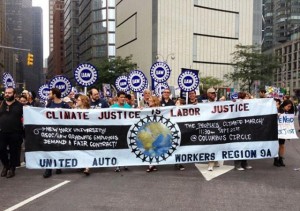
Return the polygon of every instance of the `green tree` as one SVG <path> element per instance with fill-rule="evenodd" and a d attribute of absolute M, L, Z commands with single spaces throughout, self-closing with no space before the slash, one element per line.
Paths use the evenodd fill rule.
<path fill-rule="evenodd" d="M 233 57 L 233 63 L 234 71 L 228 74 L 224 75 L 224 77 L 232 81 L 238 81 L 241 89 L 248 89 L 248 92 L 251 92 L 251 87 L 256 80 L 261 81 L 261 85 L 266 83 L 271 82 L 273 70 L 281 66 L 276 57 L 270 54 L 265 54 L 261 53 L 261 49 L 259 46 L 249 45 L 236 45 L 236 51 L 232 53 Z"/>
<path fill-rule="evenodd" d="M 131 55 L 124 58 L 122 58 L 118 56 L 114 58 L 108 58 L 103 60 L 96 64 L 95 65 L 95 66 L 98 70 L 99 80 L 98 78 L 97 85 L 100 85 L 104 83 L 110 84 L 114 84 L 117 77 L 119 76 L 128 74 L 131 70 L 133 70 L 137 68 L 137 64 L 132 62 L 132 55 Z"/>
<path fill-rule="evenodd" d="M 208 77 L 203 77 L 201 78 L 200 76 L 200 83 L 202 84 L 200 92 L 202 93 L 204 92 L 211 87 L 216 87 L 221 85 L 222 83 L 223 85 L 223 81 L 214 77 L 210 76 L 206 76 Z"/>

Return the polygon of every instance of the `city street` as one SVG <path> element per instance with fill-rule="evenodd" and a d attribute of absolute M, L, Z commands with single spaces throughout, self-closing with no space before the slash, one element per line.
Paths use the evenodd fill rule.
<path fill-rule="evenodd" d="M 147 167 L 130 167 L 128 171 L 114 172 L 114 168 L 93 169 L 90 176 L 86 176 L 74 169 L 64 170 L 61 175 L 56 175 L 54 171 L 53 176 L 47 179 L 42 178 L 43 170 L 30 170 L 23 167 L 18 169 L 14 178 L 9 179 L 0 177 L 0 210 L 88 210 L 273 210 L 299 210 L 300 204 L 300 143 L 298 139 L 285 142 L 287 147 L 285 161 L 287 167 L 273 167 L 273 159 L 253 160 L 249 162 L 253 169 L 245 171 L 233 170 L 207 181 L 194 164 L 186 164 L 186 171 L 178 171 L 172 166 L 158 166 L 158 171 L 149 173 L 145 171 Z M 225 165 L 233 165 L 233 161 L 226 161 Z M 221 167 L 213 172 L 216 173 L 225 167 Z M 210 172 L 203 172 L 210 175 Z"/>

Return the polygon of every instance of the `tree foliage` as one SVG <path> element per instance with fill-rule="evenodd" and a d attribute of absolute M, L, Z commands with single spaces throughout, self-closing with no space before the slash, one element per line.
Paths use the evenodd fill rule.
<path fill-rule="evenodd" d="M 250 92 L 251 87 L 256 80 L 260 80 L 262 85 L 263 84 L 270 81 L 272 77 L 273 69 L 280 67 L 280 63 L 279 63 L 277 58 L 270 54 L 265 54 L 261 53 L 261 48 L 257 46 L 251 45 L 236 45 L 236 51 L 232 53 L 233 57 L 233 63 L 234 71 L 231 73 L 225 75 L 224 77 L 232 81 L 238 81 L 240 85 L 241 89 L 246 89 Z"/>
<path fill-rule="evenodd" d="M 217 78 L 210 76 L 206 76 L 208 77 L 204 77 L 200 78 L 200 81 L 203 86 L 201 88 L 203 89 L 200 91 L 204 91 L 210 88 L 210 87 L 214 87 L 219 86 L 224 83 L 223 82 L 223 81 Z"/>
<path fill-rule="evenodd" d="M 114 84 L 116 79 L 120 76 L 123 75 L 127 75 L 130 71 L 135 69 L 137 68 L 137 64 L 132 62 L 132 55 L 131 55 L 124 58 L 122 58 L 118 56 L 114 58 L 108 58 L 101 61 L 97 64 L 95 64 L 95 65 L 98 70 L 99 80 L 98 78 L 97 85 L 105 83 L 110 84 Z"/>

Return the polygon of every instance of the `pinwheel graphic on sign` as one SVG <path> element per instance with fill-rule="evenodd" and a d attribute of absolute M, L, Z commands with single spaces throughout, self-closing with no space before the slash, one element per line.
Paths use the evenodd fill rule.
<path fill-rule="evenodd" d="M 199 80 L 198 75 L 191 71 L 185 71 L 180 74 L 178 78 L 178 84 L 181 90 L 187 92 L 195 90 L 199 85 Z"/>
<path fill-rule="evenodd" d="M 96 69 L 92 64 L 86 63 L 81 63 L 83 64 L 79 64 L 77 68 L 75 69 L 74 74 L 76 80 L 78 84 L 83 85 L 81 86 L 87 87 L 93 85 L 96 81 L 98 77 L 98 74 Z"/>
<path fill-rule="evenodd" d="M 171 70 L 167 63 L 163 62 L 154 62 L 150 69 L 150 74 L 152 79 L 157 82 L 160 83 L 167 81 L 169 79 L 171 72 Z"/>
<path fill-rule="evenodd" d="M 118 91 L 122 91 L 126 92 L 129 91 L 128 80 L 127 76 L 120 76 L 116 79 L 115 84 L 115 85 Z"/>
<path fill-rule="evenodd" d="M 13 78 L 10 73 L 4 73 L 3 76 L 3 84 L 5 88 L 11 87 L 15 88 L 15 83 Z"/>
<path fill-rule="evenodd" d="M 196 71 L 190 70 L 185 70 L 179 75 L 178 79 L 178 83 L 179 87 L 180 88 L 182 92 L 183 91 L 187 92 L 192 91 L 198 88 L 200 80 L 199 81 L 198 75 L 194 72 Z M 186 94 L 186 104 L 188 101 L 188 94 Z"/>
<path fill-rule="evenodd" d="M 50 91 L 49 85 L 47 84 L 45 84 L 41 86 L 40 87 L 38 91 L 38 94 L 40 98 L 40 99 L 44 100 L 48 100 L 48 96 Z"/>
<path fill-rule="evenodd" d="M 164 82 L 165 83 L 159 83 L 156 85 L 154 90 L 155 94 L 155 95 L 160 96 L 161 96 L 161 94 L 165 89 L 169 89 L 169 85 L 168 84 Z"/>
<path fill-rule="evenodd" d="M 55 76 L 54 79 L 53 77 L 49 83 L 49 87 L 50 89 L 55 88 L 56 88 L 60 89 L 61 93 L 61 96 L 62 98 L 67 96 L 71 91 L 72 88 L 71 83 L 68 78 L 58 75 L 60 76 Z"/>
<path fill-rule="evenodd" d="M 92 64 L 86 63 L 81 63 L 83 64 L 79 64 L 77 68 L 76 68 L 74 72 L 74 76 L 78 84 L 84 86 L 84 92 L 86 95 L 87 91 L 87 87 L 92 85 L 96 82 L 98 78 L 98 74 L 96 69 Z"/>
<path fill-rule="evenodd" d="M 139 92 L 143 91 L 146 87 L 148 83 L 147 84 L 147 79 L 143 72 L 139 70 L 134 70 L 130 72 L 128 76 L 128 85 L 131 90 L 135 92 Z"/>

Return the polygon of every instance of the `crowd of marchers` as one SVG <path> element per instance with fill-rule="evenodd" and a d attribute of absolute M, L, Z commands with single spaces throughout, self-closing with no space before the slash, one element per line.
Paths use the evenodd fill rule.
<path fill-rule="evenodd" d="M 18 95 L 13 87 L 9 87 L 5 89 L 3 97 L 0 101 L 0 158 L 2 165 L 1 177 L 11 178 L 15 176 L 16 169 L 17 167 L 26 165 L 26 161 L 21 159 L 22 146 L 26 140 L 26 134 L 24 133 L 23 118 L 23 106 L 71 109 L 75 108 L 80 109 L 97 109 L 113 107 L 116 108 L 141 108 L 171 106 L 178 106 L 186 104 L 185 100 L 181 98 L 172 99 L 170 89 L 163 89 L 161 96 L 154 95 L 152 91 L 148 89 L 144 89 L 142 97 L 138 102 L 134 93 L 130 94 L 120 91 L 115 97 L 107 99 L 100 97 L 99 91 L 95 88 L 91 88 L 87 94 L 81 93 L 76 95 L 73 91 L 66 97 L 62 98 L 60 89 L 52 88 L 49 93 L 47 102 L 41 102 L 36 98 L 35 93 L 24 90 Z M 196 91 L 191 91 L 187 93 L 188 97 L 187 104 L 208 103 L 218 101 L 223 101 L 227 100 L 225 96 L 222 96 L 217 99 L 217 91 L 213 88 L 209 88 L 206 93 L 206 99 L 199 99 L 196 94 Z M 284 113 L 293 114 L 300 110 L 300 103 L 298 107 L 286 95 L 282 100 L 275 99 L 278 111 L 278 116 Z M 274 166 L 280 167 L 284 167 L 285 139 L 279 139 L 279 144 L 278 157 L 274 157 Z M 252 169 L 247 160 L 234 160 L 235 170 L 242 171 Z M 223 162 L 215 161 L 209 161 L 207 171 L 213 171 L 215 167 L 220 167 Z M 238 99 L 254 99 L 248 92 L 238 92 Z M 42 177 L 47 178 L 52 177 L 52 169 L 46 169 Z M 149 165 L 146 170 L 146 172 L 158 171 L 157 167 L 153 165 Z M 266 98 L 266 90 L 260 90 L 259 95 L 260 98 Z M 181 164 L 177 164 L 174 168 L 182 171 L 186 168 Z M 90 175 L 90 169 L 87 168 L 79 170 L 86 175 Z M 55 174 L 62 174 L 62 169 L 56 169 Z M 119 173 L 122 169 L 118 167 L 114 170 Z M 128 166 L 123 168 L 128 171 Z M 300 118 L 300 113 L 298 117 Z"/>

